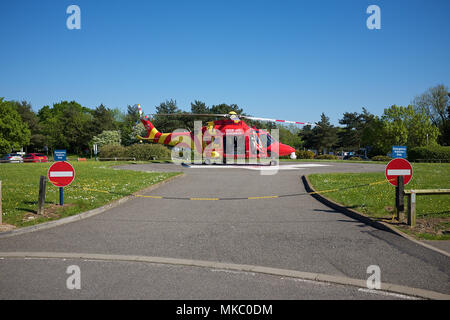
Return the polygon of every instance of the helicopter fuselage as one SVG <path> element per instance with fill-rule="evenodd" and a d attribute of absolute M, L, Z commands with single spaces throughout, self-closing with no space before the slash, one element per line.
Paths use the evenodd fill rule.
<path fill-rule="evenodd" d="M 282 156 L 287 156 L 295 154 L 295 149 L 290 146 L 281 143 L 275 140 L 267 131 L 253 127 L 249 127 L 244 121 L 227 119 L 208 122 L 206 126 L 194 126 L 194 131 L 176 130 L 171 133 L 160 133 L 153 125 L 147 117 L 140 120 L 144 125 L 147 131 L 146 137 L 138 137 L 139 139 L 162 144 L 174 147 L 188 149 L 201 154 L 205 157 L 211 159 L 255 159 Z"/>

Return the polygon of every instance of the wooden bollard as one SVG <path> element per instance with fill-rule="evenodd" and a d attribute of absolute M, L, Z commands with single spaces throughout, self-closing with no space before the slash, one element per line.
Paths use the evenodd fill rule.
<path fill-rule="evenodd" d="M 46 177 L 44 176 L 40 176 L 39 190 L 38 207 L 37 214 L 39 215 L 43 215 L 44 213 L 45 196 L 46 190 Z"/>
<path fill-rule="evenodd" d="M 414 190 L 411 190 L 411 192 L 408 196 L 408 225 L 414 227 L 416 224 L 416 194 Z"/>

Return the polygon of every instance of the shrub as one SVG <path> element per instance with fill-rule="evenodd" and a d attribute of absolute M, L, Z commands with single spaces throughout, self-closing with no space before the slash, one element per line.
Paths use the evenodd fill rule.
<path fill-rule="evenodd" d="M 315 156 L 315 159 L 321 159 L 334 160 L 338 159 L 338 157 L 334 155 L 324 154 L 325 155 L 321 155 Z"/>
<path fill-rule="evenodd" d="M 127 147 L 126 150 L 127 157 L 132 157 L 142 161 L 150 160 L 154 160 L 171 159 L 171 151 L 166 147 L 162 145 L 158 144 L 134 144 Z"/>
<path fill-rule="evenodd" d="M 363 159 L 357 156 L 353 156 L 349 158 L 349 160 L 358 161 L 362 161 Z"/>
<path fill-rule="evenodd" d="M 378 155 L 371 158 L 373 159 L 370 160 L 375 161 L 390 161 L 391 159 L 390 157 L 382 155 Z"/>
<path fill-rule="evenodd" d="M 118 145 L 106 145 L 99 148 L 99 156 L 102 158 L 117 158 L 126 157 L 126 149 L 124 146 Z"/>
<path fill-rule="evenodd" d="M 450 146 L 435 146 L 431 147 L 419 147 L 413 148 L 408 151 L 408 161 L 417 161 L 418 159 L 431 160 L 443 160 L 450 161 Z"/>
<path fill-rule="evenodd" d="M 314 159 L 315 153 L 311 151 L 307 150 L 296 150 L 296 155 L 298 159 Z"/>
<path fill-rule="evenodd" d="M 103 131 L 102 133 L 98 135 L 93 137 L 91 142 L 92 144 L 96 144 L 100 147 L 107 145 L 119 145 L 121 144 L 120 131 Z"/>

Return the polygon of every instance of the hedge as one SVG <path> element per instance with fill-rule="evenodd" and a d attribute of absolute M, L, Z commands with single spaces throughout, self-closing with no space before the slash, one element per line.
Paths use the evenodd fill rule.
<path fill-rule="evenodd" d="M 334 155 L 324 154 L 325 155 L 321 155 L 315 156 L 315 159 L 321 159 L 334 160 L 338 159 L 338 157 Z"/>
<path fill-rule="evenodd" d="M 418 147 L 408 150 L 408 160 L 413 162 L 421 159 L 428 160 L 441 160 L 450 161 L 450 146 L 436 146 L 432 147 Z"/>
<path fill-rule="evenodd" d="M 119 158 L 128 157 L 126 154 L 126 149 L 124 146 L 118 145 L 104 145 L 106 146 L 101 146 L 99 150 L 99 156 L 102 158 Z"/>
<path fill-rule="evenodd" d="M 135 144 L 128 147 L 113 145 L 107 145 L 100 148 L 99 152 L 100 158 L 136 158 L 136 160 L 144 161 L 151 160 L 165 160 L 171 158 L 171 151 L 166 147 L 162 145 L 156 144 Z"/>
<path fill-rule="evenodd" d="M 370 159 L 373 161 L 388 161 L 393 160 L 390 157 L 382 155 L 378 155 L 373 157 Z"/>

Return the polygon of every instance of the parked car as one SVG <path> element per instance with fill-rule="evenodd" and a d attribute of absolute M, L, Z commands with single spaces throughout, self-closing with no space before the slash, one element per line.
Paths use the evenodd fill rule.
<path fill-rule="evenodd" d="M 344 156 L 343 160 L 348 160 L 353 157 L 358 157 L 362 159 L 363 160 L 369 160 L 369 158 L 364 155 L 356 154 L 351 154 L 353 155 L 348 155 Z"/>
<path fill-rule="evenodd" d="M 37 153 L 28 153 L 30 154 L 26 154 L 23 158 L 23 161 L 26 162 L 46 162 L 48 161 L 47 156 L 43 155 L 45 154 Z"/>
<path fill-rule="evenodd" d="M 8 153 L 10 154 L 6 154 L 3 158 L 1 158 L 2 161 L 0 162 L 18 163 L 24 162 L 23 161 L 23 159 L 21 155 L 16 153 Z"/>

